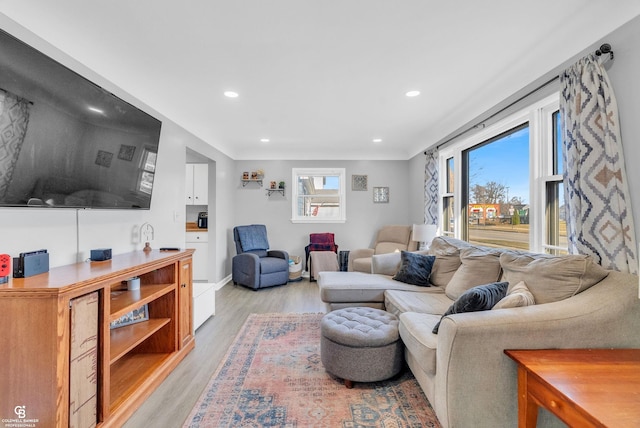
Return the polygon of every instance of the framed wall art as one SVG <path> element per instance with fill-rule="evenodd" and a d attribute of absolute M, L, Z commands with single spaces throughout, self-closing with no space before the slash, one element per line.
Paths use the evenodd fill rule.
<path fill-rule="evenodd" d="M 389 201 L 389 187 L 374 187 L 373 190 L 373 202 L 376 203 L 388 203 Z"/>
<path fill-rule="evenodd" d="M 97 156 L 95 162 L 98 165 L 106 167 L 110 167 L 113 156 L 113 153 L 101 150 L 98 150 Z"/>
<path fill-rule="evenodd" d="M 354 175 L 356 174 L 352 175 L 352 190 L 355 191 L 367 191 L 368 189 L 368 176 L 366 175 Z"/>
<path fill-rule="evenodd" d="M 132 160 L 135 152 L 136 147 L 135 146 L 125 145 L 124 144 L 120 146 L 120 147 L 118 155 L 118 158 L 123 160 L 130 161 Z"/>

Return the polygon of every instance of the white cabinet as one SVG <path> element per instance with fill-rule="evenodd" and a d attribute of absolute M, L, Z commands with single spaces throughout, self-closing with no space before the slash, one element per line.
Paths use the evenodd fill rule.
<path fill-rule="evenodd" d="M 208 232 L 187 232 L 186 235 L 187 248 L 193 248 L 196 250 L 193 256 L 193 281 L 208 281 L 208 262 L 209 264 L 208 255 Z"/>
<path fill-rule="evenodd" d="M 193 283 L 193 316 L 194 330 L 204 323 L 207 319 L 215 314 L 215 285 L 211 283 Z"/>
<path fill-rule="evenodd" d="M 208 164 L 199 164 L 186 164 L 186 178 L 185 182 L 186 187 L 185 191 L 186 197 L 186 205 L 208 205 Z"/>

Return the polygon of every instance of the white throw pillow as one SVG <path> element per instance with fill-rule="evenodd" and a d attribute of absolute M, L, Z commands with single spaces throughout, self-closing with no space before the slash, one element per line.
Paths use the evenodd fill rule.
<path fill-rule="evenodd" d="M 394 251 L 394 252 L 385 254 L 373 255 L 371 259 L 371 269 L 373 274 L 379 274 L 392 276 L 396 274 L 400 266 L 401 260 L 401 251 Z"/>
<path fill-rule="evenodd" d="M 495 305 L 491 308 L 493 309 L 513 308 L 534 305 L 535 301 L 534 297 L 523 280 L 512 286 L 510 285 L 507 291 L 507 295 L 503 298 Z"/>

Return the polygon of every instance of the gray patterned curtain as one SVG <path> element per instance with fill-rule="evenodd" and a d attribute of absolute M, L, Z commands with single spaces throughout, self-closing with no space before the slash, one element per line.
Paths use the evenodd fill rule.
<path fill-rule="evenodd" d="M 564 180 L 567 229 L 570 253 L 591 255 L 605 268 L 626 272 L 637 273 L 638 269 L 636 244 L 630 197 L 624 163 L 616 100 L 605 69 L 595 56 L 589 55 L 564 71 L 560 76 L 561 88 L 560 114 L 562 119 Z"/>
<path fill-rule="evenodd" d="M 424 194 L 424 224 L 432 225 L 430 224 L 438 225 L 439 212 L 438 205 L 438 153 L 436 149 L 426 152 Z"/>
<path fill-rule="evenodd" d="M 22 99 L 11 93 L 0 89 L 0 201 L 5 198 L 13 174 L 14 168 L 22 147 L 29 119 L 29 115 L 30 103 L 26 100 Z"/>

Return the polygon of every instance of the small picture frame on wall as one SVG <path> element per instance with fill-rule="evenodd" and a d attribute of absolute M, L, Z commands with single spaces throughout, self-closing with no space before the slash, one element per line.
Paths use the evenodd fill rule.
<path fill-rule="evenodd" d="M 109 168 L 111 164 L 113 156 L 113 153 L 101 150 L 98 150 L 97 156 L 95 162 L 98 165 L 103 166 Z"/>
<path fill-rule="evenodd" d="M 120 147 L 118 155 L 118 159 L 126 160 L 127 161 L 131 161 L 133 158 L 135 151 L 136 147 L 135 146 L 125 145 L 124 144 L 120 146 Z"/>
<path fill-rule="evenodd" d="M 373 190 L 373 202 L 376 203 L 388 203 L 389 201 L 389 187 L 374 187 Z"/>
<path fill-rule="evenodd" d="M 352 175 L 352 191 L 367 191 L 368 189 L 368 176 L 366 175 L 354 175 L 356 174 Z"/>

